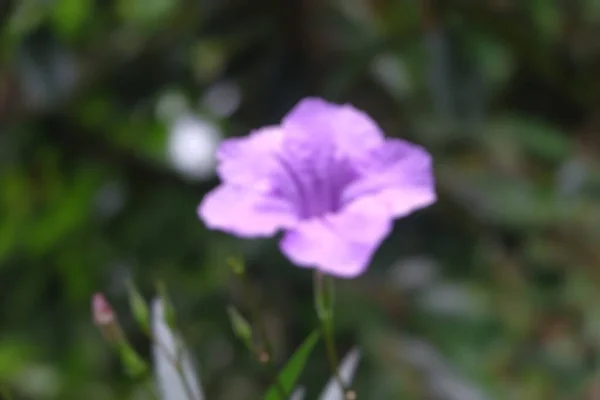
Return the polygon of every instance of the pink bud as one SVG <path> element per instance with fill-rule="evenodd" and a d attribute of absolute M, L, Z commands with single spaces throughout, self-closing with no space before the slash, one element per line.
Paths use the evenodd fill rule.
<path fill-rule="evenodd" d="M 92 298 L 92 311 L 94 323 L 98 326 L 107 326 L 113 324 L 115 321 L 115 316 L 111 307 L 102 293 L 95 293 Z"/>

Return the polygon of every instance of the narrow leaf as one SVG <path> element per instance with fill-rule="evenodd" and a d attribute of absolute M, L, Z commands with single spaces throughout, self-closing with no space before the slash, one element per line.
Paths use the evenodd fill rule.
<path fill-rule="evenodd" d="M 286 393 L 290 393 L 304 368 L 309 356 L 316 344 L 319 338 L 319 333 L 315 331 L 305 340 L 295 352 L 282 370 L 279 376 L 279 381 Z M 280 393 L 274 384 L 267 392 L 263 400 L 283 400 Z"/>
<path fill-rule="evenodd" d="M 295 389 L 291 396 L 289 400 L 304 400 L 306 396 L 306 389 L 303 387 L 299 387 Z"/>
<path fill-rule="evenodd" d="M 142 329 L 147 333 L 149 332 L 149 311 L 146 302 L 138 290 L 136 286 L 132 282 L 128 282 L 128 286 L 129 298 L 130 307 L 136 320 Z"/>
<path fill-rule="evenodd" d="M 252 329 L 250 324 L 236 308 L 231 306 L 227 310 L 229 315 L 233 330 L 237 337 L 244 341 L 252 340 Z"/>
<path fill-rule="evenodd" d="M 350 384 L 352 380 L 360 359 L 360 350 L 357 347 L 348 353 L 341 362 L 339 369 L 339 373 L 340 377 L 346 386 Z M 345 397 L 343 390 L 340 386 L 336 378 L 332 377 L 321 395 L 320 400 L 343 400 Z"/>
<path fill-rule="evenodd" d="M 192 364 L 191 355 L 185 347 L 179 335 L 173 331 L 167 321 L 166 309 L 164 300 L 159 297 L 154 300 L 152 306 L 152 331 L 154 342 L 153 348 L 155 365 L 155 371 L 158 389 L 162 400 L 203 400 L 204 396 L 195 370 Z"/>

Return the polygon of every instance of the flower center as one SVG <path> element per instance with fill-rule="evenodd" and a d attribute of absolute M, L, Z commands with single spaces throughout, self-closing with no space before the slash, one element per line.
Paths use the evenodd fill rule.
<path fill-rule="evenodd" d="M 276 178 L 277 182 L 276 189 L 277 194 L 293 204 L 298 216 L 302 219 L 309 219 L 338 211 L 342 206 L 342 194 L 345 187 L 356 178 L 356 173 L 347 160 L 333 157 L 333 155 L 302 159 L 283 155 L 279 156 L 280 172 Z"/>

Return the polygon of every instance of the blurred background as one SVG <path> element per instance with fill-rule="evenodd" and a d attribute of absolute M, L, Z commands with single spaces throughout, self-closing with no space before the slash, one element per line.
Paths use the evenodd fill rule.
<path fill-rule="evenodd" d="M 397 222 L 394 232 L 379 250 L 368 273 L 357 280 L 338 282 L 335 335 L 342 355 L 357 344 L 364 354 L 353 385 L 360 399 L 519 400 L 600 399 L 600 145 L 600 3 L 596 0 L 277 0 L 19 0 L 0 3 L 0 387 L 5 398 L 22 399 L 143 399 L 92 321 L 89 302 L 93 292 L 105 292 L 134 347 L 150 360 L 150 343 L 133 318 L 127 302 L 127 280 L 134 280 L 147 300 L 153 298 L 158 279 L 165 283 L 176 309 L 183 336 L 192 350 L 207 399 L 255 399 L 269 386 L 269 376 L 233 334 L 225 310 L 231 303 L 247 314 L 248 298 L 225 261 L 231 255 L 246 259 L 249 291 L 257 297 L 275 347 L 275 361 L 280 366 L 317 325 L 313 306 L 311 273 L 294 267 L 279 254 L 276 240 L 245 241 L 207 230 L 195 215 L 202 196 L 215 185 L 213 153 L 220 139 L 278 121 L 302 96 L 319 95 L 336 102 L 350 102 L 370 113 L 388 134 L 424 145 L 435 157 L 439 203 Z M 319 344 L 301 378 L 312 400 L 330 377 L 323 345 Z"/>

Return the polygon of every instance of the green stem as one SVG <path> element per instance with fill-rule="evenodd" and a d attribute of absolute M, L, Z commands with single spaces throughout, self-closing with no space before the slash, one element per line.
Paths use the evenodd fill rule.
<path fill-rule="evenodd" d="M 267 333 L 266 325 L 256 298 L 251 291 L 243 280 L 242 284 L 245 290 L 247 299 L 249 299 L 251 305 L 253 321 L 254 325 L 257 326 L 259 337 L 264 346 L 264 350 L 267 354 L 266 364 L 270 372 L 273 376 L 275 386 L 280 396 L 281 400 L 286 400 L 288 397 L 287 391 L 280 380 L 276 367 L 273 361 L 273 349 Z M 257 355 L 260 361 L 260 353 Z"/>
<path fill-rule="evenodd" d="M 315 301 L 315 305 L 325 343 L 328 360 L 334 376 L 343 392 L 347 394 L 348 390 L 339 373 L 339 360 L 335 344 L 333 320 L 334 296 L 334 290 L 333 281 L 331 277 L 324 276 L 321 272 L 315 270 L 314 279 Z"/>

